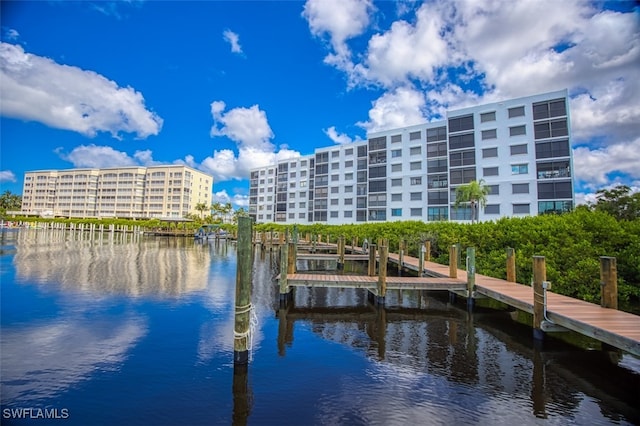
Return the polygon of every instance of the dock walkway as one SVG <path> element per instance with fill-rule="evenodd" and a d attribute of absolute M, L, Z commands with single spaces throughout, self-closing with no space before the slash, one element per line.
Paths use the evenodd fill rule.
<path fill-rule="evenodd" d="M 595 304 L 547 291 L 546 323 L 588 336 L 610 345 L 640 356 L 640 316 L 617 310 L 603 307 Z M 449 266 L 425 260 L 423 267 L 426 277 L 386 277 L 386 289 L 407 290 L 446 290 L 460 294 L 467 292 L 467 274 L 465 270 L 457 269 L 457 278 L 449 278 Z M 534 296 L 532 287 L 475 273 L 475 289 L 470 297 L 488 297 L 529 313 L 534 312 Z M 287 273 L 287 284 L 291 286 L 351 288 L 364 288 L 377 295 L 378 276 L 331 275 Z M 404 254 L 401 268 L 419 271 L 419 259 Z M 361 247 L 345 246 L 346 250 L 359 255 L 366 253 Z M 389 253 L 388 262 L 398 264 L 400 255 L 396 253 Z M 323 249 L 327 249 L 332 244 L 323 244 Z M 338 255 L 324 255 L 328 258 L 334 258 Z M 302 259 L 306 255 L 298 255 Z"/>

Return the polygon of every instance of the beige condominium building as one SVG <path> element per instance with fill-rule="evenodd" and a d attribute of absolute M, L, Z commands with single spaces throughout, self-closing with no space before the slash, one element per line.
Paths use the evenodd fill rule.
<path fill-rule="evenodd" d="M 183 165 L 161 165 L 148 167 L 93 168 L 31 171 L 25 173 L 22 200 L 22 213 L 46 216 L 116 218 L 181 218 L 189 214 L 200 214 L 195 207 L 200 203 L 210 206 L 212 202 L 213 184 L 213 176 Z"/>

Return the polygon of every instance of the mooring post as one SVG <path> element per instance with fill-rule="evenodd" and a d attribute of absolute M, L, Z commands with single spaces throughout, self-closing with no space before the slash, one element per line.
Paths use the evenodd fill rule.
<path fill-rule="evenodd" d="M 369 247 L 369 251 L 368 270 L 368 275 L 371 276 L 375 276 L 376 274 L 376 245 L 372 243 Z"/>
<path fill-rule="evenodd" d="M 546 271 L 545 256 L 533 256 L 533 318 L 533 336 L 535 340 L 542 341 L 544 338 L 544 332 L 542 329 L 542 323 L 544 319 L 544 301 L 544 290 L 543 285 L 546 281 Z"/>
<path fill-rule="evenodd" d="M 388 240 L 384 239 L 380 247 L 379 276 L 378 274 L 378 294 L 375 302 L 379 305 L 384 305 L 385 301 L 387 282 L 386 284 L 387 276 L 388 248 Z"/>
<path fill-rule="evenodd" d="M 345 239 L 344 235 L 341 235 L 338 240 L 338 253 L 339 257 L 338 264 L 338 269 L 340 270 L 344 269 L 345 261 Z"/>
<path fill-rule="evenodd" d="M 248 353 L 250 341 L 250 324 L 252 281 L 253 268 L 252 267 L 252 257 L 253 253 L 251 240 L 252 236 L 252 219 L 248 217 L 238 217 L 237 265 L 236 282 L 235 307 L 234 344 L 234 364 L 248 364 Z"/>
<path fill-rule="evenodd" d="M 473 309 L 474 301 L 473 297 L 475 289 L 475 247 L 468 247 L 467 250 L 467 306 L 468 310 Z"/>
<path fill-rule="evenodd" d="M 279 291 L 280 303 L 286 302 L 289 291 L 287 279 L 288 267 L 288 244 L 283 244 L 280 248 L 280 270 Z"/>
<path fill-rule="evenodd" d="M 507 281 L 516 283 L 515 255 L 514 248 L 506 248 L 506 265 Z"/>
<path fill-rule="evenodd" d="M 404 259 L 405 243 L 404 239 L 400 239 L 399 241 L 399 245 L 398 256 L 399 256 L 398 261 L 398 268 L 399 272 L 401 272 L 403 267 Z"/>
<path fill-rule="evenodd" d="M 423 277 L 424 265 L 426 250 L 425 244 L 421 244 L 420 247 L 419 253 L 418 272 L 418 277 Z"/>
<path fill-rule="evenodd" d="M 428 263 L 430 260 L 431 246 L 431 242 L 432 241 L 429 240 L 425 241 L 425 259 Z"/>
<path fill-rule="evenodd" d="M 295 274 L 296 272 L 296 244 L 293 242 L 288 242 L 290 243 L 284 245 L 288 245 L 287 273 L 289 274 Z"/>
<path fill-rule="evenodd" d="M 449 260 L 449 277 L 452 278 L 457 278 L 457 265 L 458 249 L 457 245 L 451 245 L 450 247 Z"/>
<path fill-rule="evenodd" d="M 600 256 L 600 269 L 601 291 L 601 306 L 605 308 L 618 309 L 617 275 L 617 261 L 615 257 Z"/>

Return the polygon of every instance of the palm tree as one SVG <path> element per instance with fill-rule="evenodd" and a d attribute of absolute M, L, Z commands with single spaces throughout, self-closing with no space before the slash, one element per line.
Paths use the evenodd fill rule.
<path fill-rule="evenodd" d="M 208 206 L 204 203 L 200 202 L 202 203 L 197 203 L 194 208 L 195 208 L 195 210 L 199 211 L 201 215 L 201 218 L 203 218 L 203 214 L 208 208 Z"/>
<path fill-rule="evenodd" d="M 490 190 L 489 186 L 485 184 L 484 180 L 482 179 L 478 181 L 473 180 L 467 184 L 456 187 L 456 200 L 454 206 L 457 207 L 462 204 L 469 204 L 471 209 L 471 217 L 472 223 L 477 220 L 478 212 L 478 204 L 481 208 L 486 206 L 487 196 L 489 194 Z"/>

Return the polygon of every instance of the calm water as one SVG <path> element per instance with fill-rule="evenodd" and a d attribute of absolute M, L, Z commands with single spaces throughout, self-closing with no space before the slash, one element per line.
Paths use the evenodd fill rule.
<path fill-rule="evenodd" d="M 542 353 L 532 348 L 530 328 L 512 321 L 509 313 L 478 309 L 472 314 L 448 303 L 446 296 L 411 293 L 388 295 L 389 308 L 380 310 L 368 305 L 363 291 L 297 289 L 293 307 L 280 311 L 273 277 L 277 260 L 268 253 L 256 253 L 254 269 L 254 304 L 258 325 L 254 332 L 251 359 L 247 371 L 233 370 L 233 312 L 235 285 L 236 255 L 234 244 L 201 244 L 188 240 L 102 234 L 92 235 L 60 231 L 24 230 L 1 233 L 1 386 L 2 424 L 127 425 L 209 425 L 216 424 L 291 425 L 538 424 L 640 424 L 640 360 L 625 354 L 616 366 L 601 351 L 585 351 L 551 340 Z M 43 409 L 67 419 L 7 419 L 8 410 L 29 409 L 33 418 Z"/>

